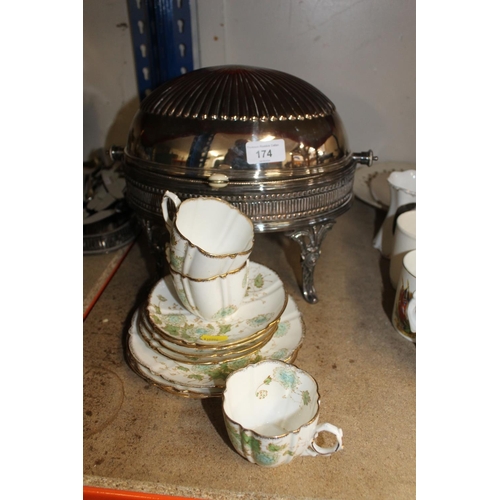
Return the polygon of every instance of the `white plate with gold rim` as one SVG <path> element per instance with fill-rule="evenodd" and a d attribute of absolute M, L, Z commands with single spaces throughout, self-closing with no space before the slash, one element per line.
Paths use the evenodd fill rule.
<path fill-rule="evenodd" d="M 225 354 L 246 349 L 261 343 L 266 336 L 269 341 L 270 336 L 277 328 L 280 318 L 274 321 L 266 328 L 257 334 L 253 335 L 251 339 L 246 339 L 240 343 L 228 345 L 201 346 L 201 347 L 186 346 L 174 343 L 168 340 L 168 337 L 164 335 L 161 331 L 152 324 L 147 313 L 141 313 L 141 321 L 148 329 L 151 333 L 152 338 L 168 349 L 181 354 L 192 357 L 200 356 L 201 357 L 211 357 Z"/>
<path fill-rule="evenodd" d="M 261 336 L 248 345 L 244 344 L 222 350 L 211 351 L 185 347 L 170 343 L 157 333 L 150 324 L 146 315 L 140 315 L 139 332 L 148 345 L 153 349 L 163 355 L 177 361 L 188 363 L 206 364 L 232 360 L 247 356 L 261 348 L 271 339 L 278 327 L 278 322 L 273 323 L 271 327 L 265 330 Z"/>
<path fill-rule="evenodd" d="M 282 316 L 277 330 L 271 339 L 264 347 L 247 357 L 238 360 L 206 365 L 181 363 L 160 354 L 149 346 L 144 340 L 139 332 L 140 324 L 140 310 L 137 310 L 134 314 L 129 332 L 127 345 L 129 354 L 137 364 L 158 377 L 162 378 L 165 382 L 174 386 L 195 389 L 225 387 L 225 380 L 230 373 L 249 364 L 265 359 L 277 359 L 290 362 L 295 358 L 303 342 L 305 334 L 305 329 L 301 314 L 294 300 L 289 296 L 287 306 Z"/>
<path fill-rule="evenodd" d="M 167 276 L 159 280 L 153 288 L 149 296 L 146 308 L 151 324 L 167 339 L 175 344 L 191 347 L 203 348 L 203 346 L 228 346 L 249 342 L 254 338 L 258 336 L 275 321 L 278 321 L 286 306 L 287 296 L 282 282 L 277 274 L 266 266 L 249 261 L 249 275 L 247 291 L 242 303 L 236 312 L 227 316 L 225 311 L 220 311 L 220 319 L 208 321 L 191 313 L 185 309 L 176 293 L 171 276 Z"/>
<path fill-rule="evenodd" d="M 187 387 L 177 383 L 168 382 L 160 376 L 154 374 L 149 370 L 143 366 L 137 363 L 133 359 L 128 362 L 134 372 L 157 387 L 169 393 L 188 398 L 196 399 L 214 397 L 221 397 L 225 388 L 197 388 Z"/>

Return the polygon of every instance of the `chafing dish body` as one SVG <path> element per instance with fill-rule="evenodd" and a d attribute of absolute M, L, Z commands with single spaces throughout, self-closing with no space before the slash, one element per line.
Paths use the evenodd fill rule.
<path fill-rule="evenodd" d="M 313 280 L 314 265 L 319 257 L 321 241 L 338 216 L 350 208 L 353 197 L 352 190 L 355 170 L 358 163 L 371 164 L 373 157 L 371 152 L 351 153 L 342 122 L 333 103 L 315 87 L 296 77 L 276 70 L 242 66 L 220 66 L 196 70 L 164 83 L 144 99 L 133 121 L 125 149 L 111 148 L 112 158 L 122 157 L 127 184 L 126 199 L 145 226 L 152 244 L 161 254 L 166 232 L 160 207 L 162 193 L 168 189 L 182 199 L 201 196 L 214 196 L 232 203 L 253 221 L 256 232 L 284 231 L 301 245 L 304 298 L 312 304 L 317 301 Z"/>

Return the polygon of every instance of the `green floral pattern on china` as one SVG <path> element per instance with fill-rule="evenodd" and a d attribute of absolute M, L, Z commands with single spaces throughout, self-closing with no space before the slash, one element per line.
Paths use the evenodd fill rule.
<path fill-rule="evenodd" d="M 288 455 L 293 456 L 293 454 L 288 448 L 288 444 L 282 444 L 268 443 L 267 447 L 263 444 L 259 438 L 246 432 L 239 432 L 237 428 L 231 423 L 226 420 L 226 426 L 230 440 L 236 450 L 243 456 L 250 455 L 257 464 L 265 466 L 271 466 L 276 464 L 280 461 L 281 457 Z"/>
<path fill-rule="evenodd" d="M 218 324 L 226 318 L 234 314 L 237 309 L 235 305 L 230 305 L 222 309 L 216 313 L 211 322 L 201 326 L 188 321 L 187 316 L 181 312 L 174 314 L 163 314 L 159 304 L 149 303 L 155 313 L 150 316 L 155 324 L 174 337 L 181 339 L 187 342 L 196 342 L 204 335 L 214 335 L 214 336 L 227 334 L 231 329 L 231 324 Z M 246 274 L 244 283 L 247 283 L 247 293 L 257 291 L 263 288 L 266 283 L 266 277 L 260 272 L 251 279 Z M 272 312 L 265 314 L 259 314 L 244 321 L 251 327 L 259 328 L 259 326 L 266 327 L 274 316 Z M 182 267 L 182 260 L 180 259 L 174 263 L 175 256 L 172 256 L 171 264 L 174 269 Z M 188 303 L 186 295 L 177 291 L 180 301 L 185 307 Z M 160 294 L 156 294 L 157 303 L 168 302 L 167 298 Z M 279 336 L 284 335 L 289 325 L 280 325 L 281 331 L 276 333 Z"/>
<path fill-rule="evenodd" d="M 262 399 L 267 398 L 268 392 L 265 386 L 269 386 L 273 382 L 278 383 L 285 388 L 298 395 L 301 400 L 301 407 L 305 405 L 307 406 L 311 401 L 311 397 L 308 390 L 301 391 L 297 391 L 297 388 L 301 385 L 301 380 L 297 373 L 289 366 L 274 368 L 272 375 L 267 376 L 260 386 L 256 390 L 255 394 L 257 398 Z"/>

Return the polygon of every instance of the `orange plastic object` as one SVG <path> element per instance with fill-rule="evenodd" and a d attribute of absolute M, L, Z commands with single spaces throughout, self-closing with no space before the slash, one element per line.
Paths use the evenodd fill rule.
<path fill-rule="evenodd" d="M 83 500 L 185 500 L 189 497 L 183 497 L 166 495 L 162 495 L 149 493 L 129 491 L 87 486 L 83 486 Z M 198 499 L 190 498 L 187 500 L 202 500 Z"/>

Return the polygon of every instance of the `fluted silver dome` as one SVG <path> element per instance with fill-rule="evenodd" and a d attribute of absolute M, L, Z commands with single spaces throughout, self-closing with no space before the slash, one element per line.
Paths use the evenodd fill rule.
<path fill-rule="evenodd" d="M 157 88 L 142 103 L 131 128 L 126 151 L 129 158 L 148 162 L 152 168 L 167 168 L 172 174 L 204 179 L 221 169 L 231 180 L 283 178 L 305 175 L 335 167 L 349 156 L 347 140 L 342 123 L 333 103 L 315 87 L 296 77 L 276 70 L 237 66 L 223 66 L 197 70 L 181 76 Z M 247 162 L 245 147 L 247 142 L 261 141 L 267 138 L 284 140 L 285 160 L 273 163 L 251 164 Z"/>

